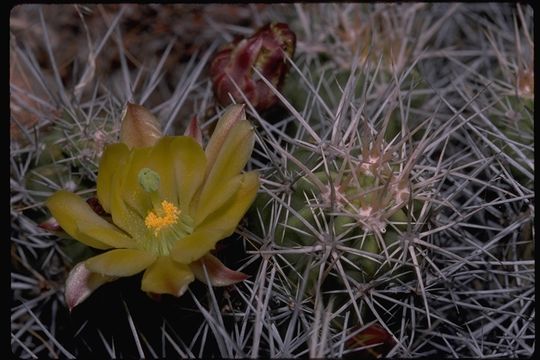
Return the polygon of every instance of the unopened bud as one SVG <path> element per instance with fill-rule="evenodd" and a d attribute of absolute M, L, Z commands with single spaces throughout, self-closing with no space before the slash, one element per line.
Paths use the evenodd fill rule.
<path fill-rule="evenodd" d="M 252 68 L 254 67 L 279 90 L 289 68 L 285 54 L 291 58 L 295 52 L 296 36 L 284 23 L 272 23 L 261 28 L 251 37 L 227 45 L 214 56 L 210 69 L 215 95 L 219 103 L 224 106 L 231 103 L 230 94 L 238 102 L 245 102 L 241 94 L 242 92 L 258 111 L 267 109 L 276 103 L 277 98 L 269 87 L 260 79 L 255 80 L 257 75 Z M 238 91 L 237 87 L 242 91 Z"/>

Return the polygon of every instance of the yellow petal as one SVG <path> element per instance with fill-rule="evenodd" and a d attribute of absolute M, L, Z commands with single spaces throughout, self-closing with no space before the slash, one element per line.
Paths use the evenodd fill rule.
<path fill-rule="evenodd" d="M 176 152 L 185 150 L 183 148 L 178 150 L 173 144 L 175 137 L 163 137 L 151 150 L 145 167 L 149 168 L 158 173 L 160 177 L 160 183 L 159 190 L 160 198 L 176 204 L 177 200 L 177 188 L 175 178 L 174 162 L 177 156 Z"/>
<path fill-rule="evenodd" d="M 208 160 L 208 166 L 210 170 L 218 156 L 230 130 L 240 121 L 246 119 L 245 114 L 244 105 L 229 105 L 219 120 L 205 150 L 206 156 Z"/>
<path fill-rule="evenodd" d="M 126 163 L 129 153 L 128 147 L 122 143 L 118 143 L 107 146 L 100 161 L 97 180 L 97 196 L 100 203 L 104 210 L 109 213 L 111 212 L 110 207 L 110 196 L 113 174 Z"/>
<path fill-rule="evenodd" d="M 159 120 L 148 110 L 144 107 L 136 104 L 128 103 L 125 108 L 123 114 L 120 133 L 120 141 L 126 144 L 129 148 L 153 146 L 159 139 L 162 135 Z"/>
<path fill-rule="evenodd" d="M 223 239 L 222 232 L 209 229 L 196 229 L 193 233 L 178 241 L 175 244 L 171 250 L 170 255 L 173 260 L 183 264 L 189 264 L 197 260 L 214 248 L 216 243 L 220 240 Z"/>
<path fill-rule="evenodd" d="M 141 287 L 143 291 L 156 294 L 170 294 L 179 297 L 186 291 L 189 284 L 194 280 L 194 276 L 189 267 L 189 266 L 175 262 L 169 256 L 161 256 L 146 270 L 143 276 Z"/>
<path fill-rule="evenodd" d="M 98 225 L 91 223 L 77 221 L 78 230 L 80 234 L 103 242 L 115 248 L 133 248 L 135 245 L 135 241 L 131 238 L 123 233 L 117 228 L 113 225 L 105 221 L 105 222 Z"/>
<path fill-rule="evenodd" d="M 231 270 L 227 267 L 216 257 L 210 254 L 206 254 L 205 256 L 189 265 L 195 276 L 198 280 L 213 286 L 228 286 L 242 281 L 248 278 L 248 275 L 241 272 Z"/>
<path fill-rule="evenodd" d="M 116 227 L 97 215 L 82 198 L 72 193 L 65 191 L 59 191 L 54 194 L 48 199 L 46 204 L 54 217 L 65 231 L 72 237 L 89 246 L 100 249 L 107 249 L 111 247 L 132 247 L 133 241 L 125 235 Z"/>
<path fill-rule="evenodd" d="M 170 145 L 170 153 L 172 157 L 172 162 L 167 165 L 174 167 L 174 175 L 178 196 L 178 203 L 182 209 L 187 209 L 195 193 L 200 187 L 204 179 L 207 162 L 205 154 L 202 148 L 193 138 L 185 136 L 180 136 L 174 138 Z"/>
<path fill-rule="evenodd" d="M 231 199 L 207 218 L 192 234 L 176 242 L 171 251 L 171 256 L 174 260 L 184 264 L 188 264 L 199 259 L 211 250 L 215 248 L 215 244 L 220 240 L 232 234 L 243 216 L 255 198 L 259 185 L 259 178 L 257 173 L 250 172 L 242 175 L 242 181 L 239 189 Z"/>
<path fill-rule="evenodd" d="M 141 188 L 138 177 L 140 170 L 146 167 L 153 170 L 149 160 L 152 147 L 146 148 L 136 148 L 132 149 L 127 163 L 124 178 L 119 182 L 122 184 L 115 184 L 115 191 L 120 191 L 125 202 L 143 218 L 145 217 L 147 212 L 151 205 L 150 195 Z"/>
<path fill-rule="evenodd" d="M 259 188 L 259 176 L 257 172 L 249 172 L 242 175 L 242 181 L 239 189 L 233 197 L 226 203 L 205 219 L 199 226 L 199 228 L 210 229 L 221 232 L 223 234 L 223 238 L 231 235 L 234 231 L 242 218 L 253 202 Z"/>
<path fill-rule="evenodd" d="M 233 177 L 239 174 L 247 163 L 252 151 L 254 143 L 254 136 L 251 124 L 245 120 L 236 123 L 230 131 L 221 149 L 201 191 L 199 199 L 199 204 L 205 204 L 212 201 L 215 194 L 221 191 L 223 184 Z"/>
<path fill-rule="evenodd" d="M 142 215 L 127 204 L 123 197 L 126 188 L 125 183 L 127 176 L 128 167 L 124 167 L 114 174 L 110 199 L 110 203 L 113 222 L 122 229 L 129 234 L 135 239 L 146 233 L 147 230 L 144 224 L 144 216 L 147 214 Z"/>
<path fill-rule="evenodd" d="M 251 155 L 253 149 L 255 138 L 252 124 L 246 120 L 242 120 L 235 125 L 230 131 L 214 163 L 208 176 L 215 179 L 217 181 L 229 178 L 241 172 L 241 171 L 245 166 Z"/>
<path fill-rule="evenodd" d="M 228 201 L 238 190 L 243 179 L 243 175 L 237 175 L 228 181 L 219 188 L 215 188 L 213 192 L 207 190 L 204 200 L 199 201 L 193 216 L 195 222 L 195 226 L 199 225 L 205 218 Z"/>
<path fill-rule="evenodd" d="M 85 264 L 88 269 L 93 272 L 105 275 L 123 277 L 130 276 L 136 274 L 150 266 L 156 259 L 156 255 L 145 251 L 134 249 L 115 249 L 93 257 L 85 261 Z"/>

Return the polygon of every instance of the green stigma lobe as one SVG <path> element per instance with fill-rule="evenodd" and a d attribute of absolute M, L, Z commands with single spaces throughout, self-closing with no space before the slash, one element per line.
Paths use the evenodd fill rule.
<path fill-rule="evenodd" d="M 144 168 L 139 171 L 138 178 L 139 183 L 143 189 L 147 192 L 153 192 L 158 190 L 160 183 L 160 178 L 159 174 L 151 169 L 147 168 Z"/>

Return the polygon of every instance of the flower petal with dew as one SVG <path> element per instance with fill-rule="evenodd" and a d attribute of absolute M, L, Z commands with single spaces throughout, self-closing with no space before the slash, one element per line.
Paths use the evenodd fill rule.
<path fill-rule="evenodd" d="M 100 163 L 97 180 L 97 197 L 104 210 L 110 214 L 111 222 L 101 217 L 78 195 L 61 190 L 48 199 L 47 205 L 62 228 L 72 237 L 89 246 L 108 251 L 93 257 L 76 266 L 76 271 L 68 278 L 66 298 L 70 307 L 76 306 L 102 283 L 144 271 L 141 288 L 149 294 L 168 294 L 180 297 L 195 278 L 202 278 L 202 263 L 206 264 L 207 273 L 213 286 L 225 286 L 245 279 L 246 275 L 228 269 L 216 258 L 208 254 L 219 240 L 231 235 L 254 199 L 259 187 L 258 173 L 253 172 L 241 173 L 253 151 L 254 133 L 241 105 L 232 105 L 220 119 L 205 151 L 195 138 L 188 136 L 156 136 L 157 120 L 145 109 L 137 105 L 129 104 L 124 115 L 120 138 L 123 142 L 106 146 Z"/>

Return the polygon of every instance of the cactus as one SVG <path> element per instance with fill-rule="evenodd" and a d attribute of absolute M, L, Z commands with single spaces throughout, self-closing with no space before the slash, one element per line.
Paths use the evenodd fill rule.
<path fill-rule="evenodd" d="M 313 226 L 322 222 L 332 224 L 326 235 L 342 240 L 351 239 L 347 242 L 351 248 L 378 255 L 388 252 L 387 248 L 394 248 L 399 235 L 389 223 L 397 223 L 397 228 L 405 232 L 407 219 L 405 206 L 409 204 L 410 190 L 409 169 L 399 169 L 399 163 L 404 163 L 408 159 L 393 159 L 396 148 L 386 146 L 380 135 L 378 141 L 374 140 L 363 145 L 353 143 L 353 147 L 362 148 L 361 154 L 345 153 L 334 157 L 328 166 L 333 169 L 324 169 L 325 162 L 323 150 L 319 154 L 312 150 L 309 157 L 302 149 L 290 157 L 297 160 L 288 164 L 287 170 L 296 178 L 286 191 L 290 197 L 289 211 L 294 213 L 285 213 L 279 218 L 275 236 L 276 245 L 286 247 L 298 247 L 329 246 L 323 238 L 324 234 L 316 232 Z M 372 279 L 382 262 L 360 256 L 357 260 L 348 259 L 358 266 L 357 281 L 366 282 Z M 270 196 L 260 196 L 258 202 L 260 208 L 264 208 L 264 204 L 270 200 Z M 302 263 L 301 256 L 295 255 L 287 259 L 294 264 Z M 263 221 L 269 221 L 270 213 L 263 216 Z M 302 171 L 295 162 L 299 162 L 307 172 Z M 305 267 L 295 266 L 295 271 Z M 270 181 L 280 181 L 270 177 Z"/>
<path fill-rule="evenodd" d="M 10 77 L 11 133 L 11 350 L 17 358 L 90 356 L 96 358 L 196 357 L 398 357 L 530 357 L 534 351 L 534 195 L 533 78 L 533 9 L 522 4 L 452 3 L 352 4 L 212 5 L 18 6 L 11 11 Z M 215 244 L 214 257 L 250 277 L 223 289 L 194 282 L 180 299 L 166 295 L 150 298 L 140 291 L 141 275 L 104 284 L 70 313 L 64 297 L 66 278 L 81 269 L 76 264 L 97 254 L 95 250 L 67 239 L 44 206 L 44 200 L 61 188 L 86 198 L 96 213 L 96 170 L 104 145 L 117 142 L 125 103 L 141 104 L 157 117 L 166 136 L 192 134 L 200 144 L 208 141 L 227 102 L 246 103 L 246 116 L 255 128 L 255 149 L 246 171 L 258 170 L 262 188 L 234 235 Z M 280 61 L 268 61 L 264 53 L 250 53 L 253 67 L 236 62 L 243 46 L 258 45 Z M 200 277 L 209 279 L 216 267 L 209 263 L 197 270 Z M 230 83 L 226 69 L 231 63 L 238 65 Z"/>

